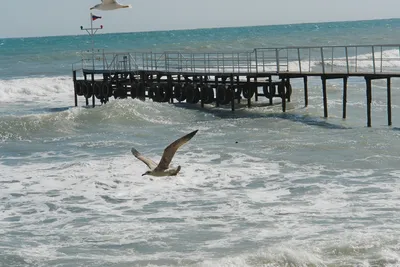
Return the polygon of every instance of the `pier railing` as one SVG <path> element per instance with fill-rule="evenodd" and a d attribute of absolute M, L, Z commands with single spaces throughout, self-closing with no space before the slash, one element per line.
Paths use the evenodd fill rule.
<path fill-rule="evenodd" d="M 213 73 L 259 73 L 263 72 L 274 73 L 288 72 L 305 73 L 355 73 L 359 72 L 366 73 L 387 73 L 400 71 L 400 44 L 393 45 L 360 45 L 338 46 L 312 46 L 269 48 L 257 48 L 250 51 L 216 52 L 205 52 L 185 53 L 172 51 L 160 52 L 107 52 L 103 50 L 90 51 L 82 53 L 81 69 L 109 71 L 131 71 L 142 70 L 155 71 Z"/>

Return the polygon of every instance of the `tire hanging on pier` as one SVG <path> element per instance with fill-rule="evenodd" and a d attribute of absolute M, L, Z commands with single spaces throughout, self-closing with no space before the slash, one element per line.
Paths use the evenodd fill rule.
<path fill-rule="evenodd" d="M 231 89 L 227 88 L 223 85 L 219 85 L 217 89 L 217 96 L 216 96 L 218 100 L 221 105 L 225 105 L 231 102 L 233 93 Z"/>
<path fill-rule="evenodd" d="M 89 98 L 92 97 L 93 93 L 92 85 L 91 82 L 86 82 L 82 84 L 82 93 L 85 98 Z"/>
<path fill-rule="evenodd" d="M 170 99 L 170 92 L 169 88 L 167 84 L 156 84 L 158 85 L 153 85 L 153 89 L 155 94 L 153 98 L 154 101 L 159 102 L 168 102 Z"/>
<path fill-rule="evenodd" d="M 138 86 L 137 91 L 137 97 L 141 98 L 145 98 L 145 86 L 144 82 L 140 81 L 142 82 L 139 82 L 137 86 Z"/>
<path fill-rule="evenodd" d="M 118 98 L 122 99 L 127 98 L 127 90 L 126 85 L 122 85 L 120 82 L 118 85 L 117 83 L 117 88 L 116 88 L 113 93 L 114 95 L 115 100 L 117 98 Z"/>
<path fill-rule="evenodd" d="M 286 91 L 286 95 L 287 99 L 291 100 L 290 99 L 292 92 L 292 87 L 290 81 L 287 80 L 285 83 Z"/>
<path fill-rule="evenodd" d="M 130 95 L 132 99 L 135 99 L 138 95 L 138 84 L 137 80 L 132 80 L 130 90 Z"/>
<path fill-rule="evenodd" d="M 242 90 L 243 96 L 243 97 L 247 99 L 252 98 L 254 95 L 254 86 L 248 83 L 245 85 L 244 86 Z"/>
<path fill-rule="evenodd" d="M 283 83 L 279 83 L 278 88 L 278 90 L 279 96 L 283 96 L 282 95 L 283 90 L 285 90 L 285 93 L 286 99 L 290 99 L 290 97 L 292 93 L 292 87 L 290 83 L 290 82 L 287 81 Z"/>
<path fill-rule="evenodd" d="M 93 88 L 93 92 L 96 98 L 98 99 L 102 99 L 103 97 L 102 86 L 102 82 L 95 82 Z"/>
<path fill-rule="evenodd" d="M 201 95 L 203 103 L 206 104 L 210 104 L 214 101 L 215 97 L 214 94 L 214 90 L 213 88 L 209 86 L 204 84 L 205 85 L 201 85 L 202 95 Z"/>
<path fill-rule="evenodd" d="M 228 86 L 228 90 L 232 90 L 230 91 L 235 94 L 234 98 L 237 99 L 241 99 L 242 89 L 241 87 L 233 86 L 233 89 L 232 86 Z"/>
<path fill-rule="evenodd" d="M 200 100 L 200 92 L 197 86 L 198 85 L 188 84 L 186 86 L 185 84 L 186 94 L 186 102 L 191 104 L 195 104 L 199 102 Z"/>
<path fill-rule="evenodd" d="M 109 82 L 104 81 L 102 84 L 102 94 L 104 97 L 108 97 L 107 98 L 112 96 L 111 84 L 107 83 Z"/>
<path fill-rule="evenodd" d="M 274 97 L 275 95 L 276 97 L 276 84 L 272 82 L 268 85 L 263 86 L 263 92 L 266 98 L 270 99 Z M 280 85 L 281 84 L 277 85 L 280 86 Z"/>
<path fill-rule="evenodd" d="M 82 96 L 83 94 L 82 90 L 82 86 L 84 82 L 85 81 L 75 81 L 75 91 L 78 96 Z"/>
<path fill-rule="evenodd" d="M 184 86 L 181 85 L 183 84 L 178 84 L 174 85 L 174 90 L 173 94 L 175 99 L 180 102 L 185 101 L 186 99 L 186 92 Z"/>

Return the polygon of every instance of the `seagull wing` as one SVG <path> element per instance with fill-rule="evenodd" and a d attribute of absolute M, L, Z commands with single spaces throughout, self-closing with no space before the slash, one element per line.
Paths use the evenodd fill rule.
<path fill-rule="evenodd" d="M 167 169 L 168 169 L 170 163 L 175 153 L 179 147 L 186 143 L 196 134 L 198 130 L 196 130 L 178 139 L 165 148 L 163 155 L 156 169 L 154 170 L 161 171 Z"/>
<path fill-rule="evenodd" d="M 117 3 L 116 0 L 102 0 L 102 3 L 106 5 L 108 4 L 112 4 Z"/>
<path fill-rule="evenodd" d="M 144 163 L 152 170 L 156 168 L 157 166 L 157 164 L 152 160 L 142 155 L 134 148 L 132 148 L 131 151 L 133 155 Z"/>

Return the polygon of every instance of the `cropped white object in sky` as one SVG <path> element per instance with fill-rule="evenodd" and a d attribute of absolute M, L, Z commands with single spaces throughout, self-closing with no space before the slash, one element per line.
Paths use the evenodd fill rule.
<path fill-rule="evenodd" d="M 123 5 L 119 4 L 116 0 L 102 0 L 102 3 L 96 5 L 89 9 L 91 10 L 96 9 L 104 11 L 114 10 L 117 9 L 126 8 L 130 8 L 133 6 L 129 5 Z"/>

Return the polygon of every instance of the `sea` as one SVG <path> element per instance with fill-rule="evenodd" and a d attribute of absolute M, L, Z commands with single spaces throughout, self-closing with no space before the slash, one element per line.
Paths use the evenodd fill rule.
<path fill-rule="evenodd" d="M 106 104 L 91 108 L 86 107 L 82 96 L 74 107 L 72 64 L 80 60 L 80 52 L 91 48 L 90 36 L 83 35 L 0 39 L 0 266 L 74 267 L 79 266 L 119 267 L 152 266 L 223 267 L 322 266 L 400 266 L 400 80 L 392 79 L 392 104 L 393 126 L 387 126 L 386 81 L 374 80 L 372 86 L 372 127 L 367 127 L 365 81 L 363 77 L 349 78 L 348 90 L 347 119 L 342 119 L 342 80 L 327 80 L 329 118 L 324 118 L 321 78 L 309 79 L 309 105 L 305 107 L 303 81 L 292 79 L 293 93 L 286 112 L 282 112 L 279 98 L 271 106 L 263 96 L 253 108 L 239 106 L 234 113 L 227 107 L 211 105 L 204 109 L 182 103 L 169 104 L 135 99 L 112 99 Z M 148 32 L 97 34 L 94 38 L 96 47 L 112 51 L 162 52 L 167 50 L 191 52 L 251 50 L 262 47 L 343 45 L 400 44 L 400 19 L 379 20 Z M 167 145 L 181 136 L 197 129 L 197 134 L 177 151 L 171 165 L 183 167 L 176 177 L 152 178 L 142 175 L 148 168 L 131 154 L 132 147 L 158 162 Z M 395 49 L 392 56 L 400 56 Z"/>

